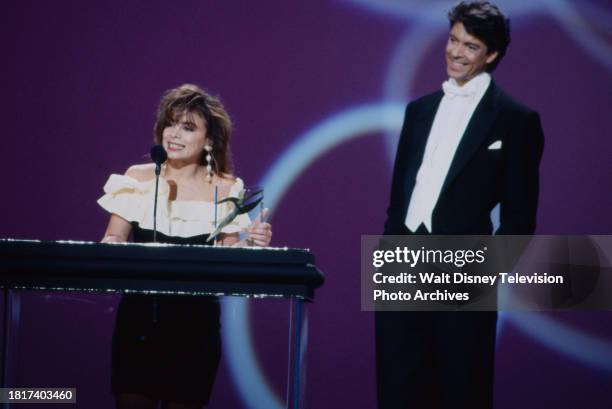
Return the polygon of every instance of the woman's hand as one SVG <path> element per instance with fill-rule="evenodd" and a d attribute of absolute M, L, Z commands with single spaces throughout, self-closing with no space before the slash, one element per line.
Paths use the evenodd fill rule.
<path fill-rule="evenodd" d="M 101 243 L 123 243 L 127 241 L 118 236 L 114 235 L 106 235 L 101 241 Z"/>
<path fill-rule="evenodd" d="M 264 221 L 269 210 L 268 208 L 264 208 L 260 214 L 254 220 L 249 227 L 247 231 L 247 236 L 246 243 L 250 246 L 254 246 L 267 247 L 270 243 L 272 236 L 271 225 Z"/>
<path fill-rule="evenodd" d="M 131 223 L 116 214 L 112 214 L 110 218 L 108 226 L 106 230 L 103 239 L 100 241 L 103 243 L 119 243 L 126 242 L 128 239 L 132 228 Z"/>

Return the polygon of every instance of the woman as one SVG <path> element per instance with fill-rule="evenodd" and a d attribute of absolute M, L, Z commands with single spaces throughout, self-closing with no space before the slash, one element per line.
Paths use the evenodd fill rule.
<path fill-rule="evenodd" d="M 112 386 L 119 408 L 156 408 L 159 403 L 168 408 L 199 408 L 208 403 L 220 357 L 219 302 L 215 297 L 195 297 L 131 295 L 123 297 L 119 306 L 113 339 Z M 222 220 L 233 204 L 225 203 L 214 208 L 215 186 L 218 200 L 231 196 L 236 197 L 243 189 L 243 181 L 233 176 L 229 145 L 231 121 L 221 102 L 195 85 L 186 84 L 166 92 L 159 105 L 154 130 L 155 143 L 163 145 L 169 155 L 162 168 L 158 194 L 157 237 L 159 242 L 182 244 L 207 244 L 208 235 L 214 231 L 215 219 Z M 124 175 L 111 175 L 104 188 L 105 195 L 97 202 L 112 214 L 102 242 L 126 242 L 131 233 L 135 242 L 150 242 L 153 237 L 153 204 L 155 184 L 154 164 L 131 166 Z M 241 215 L 223 229 L 217 242 L 226 246 L 268 246 L 271 238 L 271 225 L 262 222 L 265 211 L 251 224 L 247 215 Z M 240 241 L 239 232 L 246 232 L 246 238 Z"/>

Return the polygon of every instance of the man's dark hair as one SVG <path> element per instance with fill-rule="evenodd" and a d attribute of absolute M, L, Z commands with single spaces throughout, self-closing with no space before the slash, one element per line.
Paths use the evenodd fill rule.
<path fill-rule="evenodd" d="M 486 1 L 462 1 L 448 12 L 448 16 L 451 28 L 457 23 L 461 22 L 464 26 L 467 33 L 477 38 L 486 44 L 487 48 L 487 54 L 494 52 L 498 52 L 497 58 L 486 67 L 486 72 L 493 72 L 506 53 L 507 48 L 510 43 L 510 23 L 508 18 L 502 13 L 498 7 Z"/>

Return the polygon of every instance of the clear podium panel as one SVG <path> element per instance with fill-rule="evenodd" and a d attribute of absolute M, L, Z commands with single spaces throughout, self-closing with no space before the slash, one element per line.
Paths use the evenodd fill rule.
<path fill-rule="evenodd" d="M 195 296 L 169 296 L 127 295 L 14 290 L 2 293 L 2 305 L 9 310 L 3 327 L 5 347 L 4 388 L 74 388 L 77 402 L 71 406 L 93 409 L 115 407 L 115 396 L 131 390 L 170 401 L 174 396 L 208 400 L 206 408 L 301 408 L 303 403 L 307 333 L 305 316 L 307 304 L 296 298 L 251 298 L 230 296 L 214 297 L 205 301 Z M 15 407 L 24 409 L 36 403 L 20 403 Z M 193 308 L 202 310 L 182 316 L 172 315 L 188 312 Z M 3 407 L 12 407 L 17 403 L 5 403 Z"/>

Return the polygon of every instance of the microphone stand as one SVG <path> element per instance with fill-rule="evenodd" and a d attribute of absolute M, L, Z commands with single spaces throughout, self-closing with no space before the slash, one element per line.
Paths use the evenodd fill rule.
<path fill-rule="evenodd" d="M 156 230 L 157 213 L 158 191 L 159 179 L 161 171 L 161 164 L 156 162 L 155 171 L 156 178 L 155 185 L 154 210 L 153 221 L 153 242 L 156 243 L 157 241 L 157 228 Z"/>
<path fill-rule="evenodd" d="M 167 154 L 162 145 L 154 145 L 151 149 L 150 156 L 151 154 L 151 158 L 155 164 L 155 192 L 154 203 L 153 226 L 153 242 L 156 243 L 157 241 L 157 209 L 158 195 L 159 179 L 161 171 L 161 164 L 167 160 Z"/>
<path fill-rule="evenodd" d="M 159 181 L 161 170 L 161 164 L 167 160 L 167 154 L 162 145 L 154 145 L 151 150 L 151 158 L 155 164 L 155 192 L 154 203 L 153 226 L 153 242 L 157 243 L 157 209 L 158 195 Z M 157 296 L 154 296 L 152 306 L 152 321 L 155 325 L 158 320 L 158 307 Z"/>
<path fill-rule="evenodd" d="M 218 200 L 218 187 L 219 186 L 215 185 L 214 190 L 214 227 L 216 231 L 218 220 L 217 214 Z M 217 246 L 217 234 L 214 239 L 213 246 Z"/>

